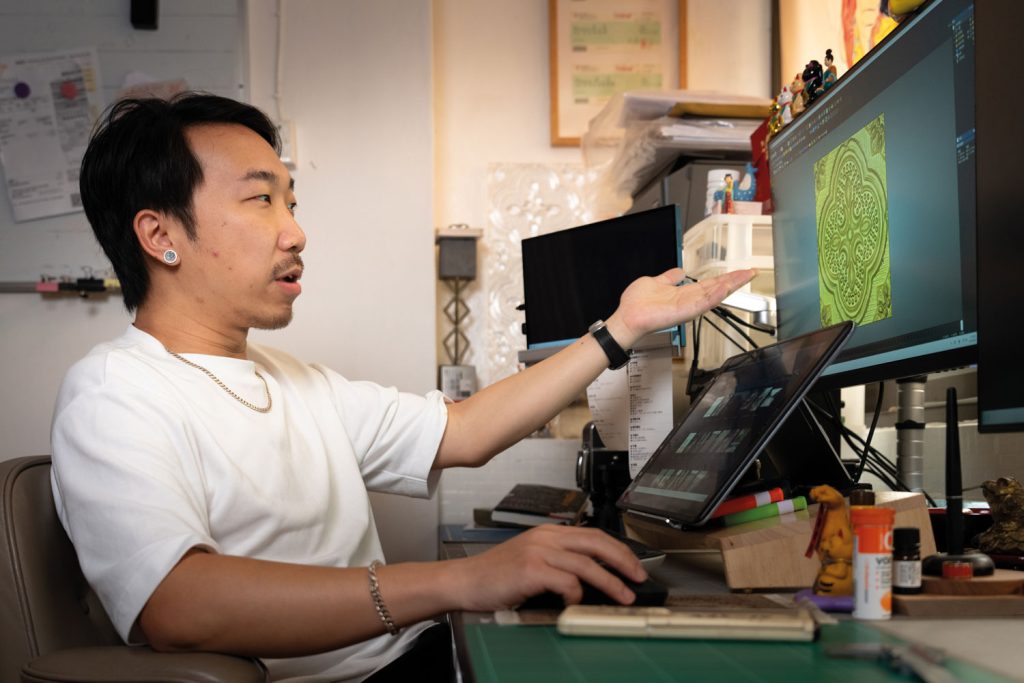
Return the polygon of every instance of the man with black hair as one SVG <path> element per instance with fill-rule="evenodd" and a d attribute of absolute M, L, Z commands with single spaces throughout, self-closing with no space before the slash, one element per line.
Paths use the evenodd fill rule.
<path fill-rule="evenodd" d="M 474 557 L 444 562 L 384 564 L 367 490 L 429 496 L 443 467 L 481 465 L 549 420 L 602 371 L 612 357 L 650 331 L 666 328 L 710 308 L 755 275 L 744 270 L 680 288 L 681 270 L 633 282 L 604 326 L 553 357 L 452 405 L 437 391 L 421 397 L 366 382 L 351 382 L 325 367 L 305 364 L 280 351 L 246 341 L 249 329 L 287 326 L 300 291 L 306 238 L 295 219 L 294 183 L 278 157 L 277 133 L 267 117 L 251 106 L 211 95 L 187 94 L 170 100 L 121 101 L 106 113 L 83 159 L 80 184 L 86 214 L 119 279 L 134 321 L 120 338 L 98 346 L 70 369 L 58 397 L 52 429 L 53 487 L 59 516 L 74 544 L 83 570 L 124 639 L 167 651 L 214 651 L 263 657 L 274 679 L 385 680 L 412 669 L 424 675 L 450 669 L 450 654 L 429 620 L 448 611 L 507 609 L 546 589 L 578 602 L 584 580 L 626 605 L 635 597 L 601 562 L 638 581 L 645 570 L 626 547 L 598 530 L 544 525 Z"/>

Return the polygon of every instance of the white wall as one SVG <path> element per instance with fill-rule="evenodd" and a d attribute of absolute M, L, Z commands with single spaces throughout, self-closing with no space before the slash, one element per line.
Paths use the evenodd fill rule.
<path fill-rule="evenodd" d="M 687 0 L 688 37 L 687 42 L 687 83 L 690 90 L 715 90 L 736 94 L 771 98 L 777 93 L 771 93 L 771 0 Z"/>
<path fill-rule="evenodd" d="M 436 150 L 436 172 L 437 192 L 435 211 L 437 225 L 462 222 L 481 228 L 486 222 L 484 183 L 489 163 L 582 163 L 579 148 L 552 147 L 549 142 L 548 51 L 548 0 L 472 0 L 434 0 Z"/>
<path fill-rule="evenodd" d="M 119 296 L 104 300 L 81 301 L 74 297 L 45 300 L 34 294 L 0 294 L 0 401 L 0 460 L 26 455 L 50 454 L 49 427 L 53 405 L 60 383 L 67 368 L 90 348 L 101 341 L 115 337 L 125 330 L 130 319 L 124 311 Z"/>
<path fill-rule="evenodd" d="M 307 361 L 324 363 L 352 379 L 367 379 L 422 394 L 435 385 L 434 267 L 433 262 L 433 117 L 431 103 L 431 10 L 429 0 L 375 0 L 371 2 L 335 2 L 331 0 L 285 0 L 283 21 L 280 93 L 284 116 L 296 123 L 298 165 L 293 172 L 299 206 L 298 218 L 308 237 L 302 295 L 296 304 L 294 321 L 287 329 L 272 333 L 254 332 L 252 338 L 285 348 Z M 374 494 L 374 506 L 388 561 L 436 557 L 437 498 L 426 501 Z M 273 114 L 277 2 L 250 0 L 249 5 L 252 100 Z"/>

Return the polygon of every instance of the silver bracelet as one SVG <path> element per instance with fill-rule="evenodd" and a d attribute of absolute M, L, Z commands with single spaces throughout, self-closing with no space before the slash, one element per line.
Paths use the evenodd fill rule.
<path fill-rule="evenodd" d="M 395 623 L 380 593 L 379 581 L 375 570 L 384 564 L 378 560 L 373 560 L 368 567 L 368 573 L 370 592 L 374 605 L 379 617 L 384 624 L 389 634 L 394 636 L 399 634 L 399 629 Z"/>

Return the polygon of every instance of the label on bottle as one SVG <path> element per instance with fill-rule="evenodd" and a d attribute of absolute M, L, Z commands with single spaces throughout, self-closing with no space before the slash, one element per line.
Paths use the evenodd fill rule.
<path fill-rule="evenodd" d="M 898 592 L 902 590 L 917 592 L 922 587 L 922 566 L 920 560 L 895 560 L 893 564 L 893 589 Z"/>

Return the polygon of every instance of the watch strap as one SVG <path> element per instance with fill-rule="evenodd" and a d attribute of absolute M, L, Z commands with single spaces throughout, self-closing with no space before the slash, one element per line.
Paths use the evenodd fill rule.
<path fill-rule="evenodd" d="M 612 336 L 604 322 L 599 320 L 590 327 L 589 331 L 604 351 L 609 361 L 609 369 L 616 370 L 626 365 L 629 360 L 629 355 Z"/>

